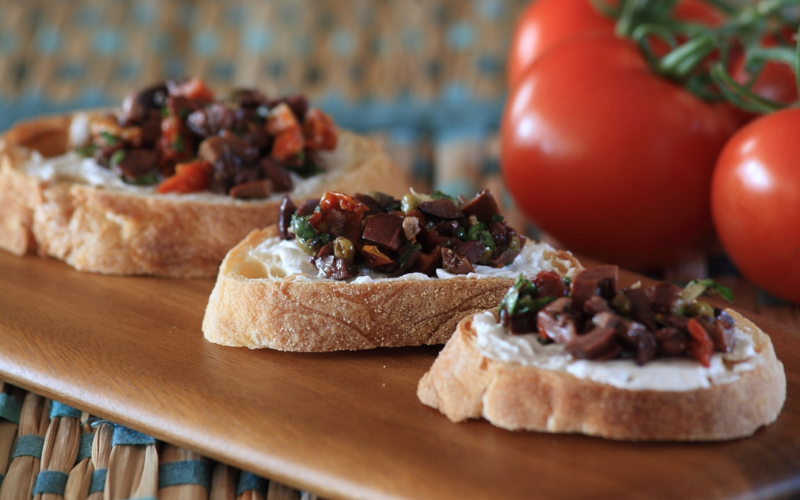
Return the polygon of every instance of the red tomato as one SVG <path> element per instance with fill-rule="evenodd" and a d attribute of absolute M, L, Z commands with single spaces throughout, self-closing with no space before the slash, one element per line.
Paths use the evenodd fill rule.
<path fill-rule="evenodd" d="M 562 41 L 588 33 L 614 34 L 615 21 L 598 13 L 588 0 L 537 0 L 529 3 L 520 15 L 511 41 L 508 62 L 508 78 L 509 88 L 514 88 L 534 61 L 545 52 Z M 723 14 L 708 4 L 699 0 L 685 0 L 676 5 L 675 16 L 679 19 L 699 22 L 711 26 L 717 26 L 725 20 Z"/>
<path fill-rule="evenodd" d="M 603 17 L 592 7 L 588 0 L 537 0 L 529 3 L 519 16 L 511 42 L 508 63 L 508 80 L 510 88 L 514 87 L 527 69 L 540 55 L 557 43 L 580 34 L 595 31 L 611 34 L 614 30 L 614 21 Z"/>
<path fill-rule="evenodd" d="M 653 74 L 634 43 L 608 35 L 589 35 L 566 41 L 542 56 L 531 68 L 508 99 L 501 126 L 501 163 L 506 185 L 520 208 L 540 227 L 576 252 L 635 269 L 646 269 L 672 262 L 705 240 L 710 233 L 709 188 L 716 157 L 737 124 L 724 109 L 705 103 L 676 85 Z"/>
<path fill-rule="evenodd" d="M 711 188 L 711 204 L 714 224 L 725 251 L 746 278 L 767 291 L 779 297 L 800 304 L 800 198 L 800 151 L 797 147 L 797 137 L 800 132 L 800 109 L 787 109 L 758 118 L 736 133 L 724 148 L 718 160 Z"/>
<path fill-rule="evenodd" d="M 199 192 L 208 189 L 210 183 L 213 167 L 207 162 L 203 160 L 195 160 L 191 162 L 178 164 L 175 169 L 175 174 L 163 181 L 157 188 L 157 193 L 166 193 L 170 192 L 187 193 Z"/>

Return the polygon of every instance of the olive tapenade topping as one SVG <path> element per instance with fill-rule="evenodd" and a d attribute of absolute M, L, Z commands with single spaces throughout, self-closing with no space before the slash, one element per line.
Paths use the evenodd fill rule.
<path fill-rule="evenodd" d="M 551 271 L 541 271 L 530 281 L 521 275 L 501 302 L 497 311 L 498 320 L 514 334 L 538 333 L 541 342 L 563 344 L 566 352 L 578 359 L 604 360 L 622 357 L 631 358 L 640 366 L 658 356 L 677 356 L 692 357 L 708 368 L 713 352 L 731 352 L 735 346 L 734 321 L 726 312 L 697 299 L 711 289 L 732 303 L 733 297 L 731 290 L 709 279 L 693 281 L 683 288 L 663 282 L 648 286 L 618 287 L 618 268 L 614 266 L 601 266 L 580 271 L 572 281 Z"/>
<path fill-rule="evenodd" d="M 337 132 L 332 120 L 318 109 L 310 107 L 305 97 L 299 95 L 271 99 L 254 89 L 237 90 L 229 101 L 218 101 L 202 81 L 196 78 L 178 82 L 172 81 L 152 86 L 127 96 L 119 112 L 105 116 L 92 118 L 90 125 L 90 142 L 75 149 L 82 155 L 94 157 L 100 165 L 110 169 L 126 183 L 137 185 L 156 185 L 159 193 L 175 192 L 188 193 L 207 190 L 241 199 L 264 198 L 275 192 L 287 192 L 293 189 L 292 173 L 305 178 L 323 171 L 318 151 L 336 149 Z"/>
<path fill-rule="evenodd" d="M 320 200 L 309 200 L 298 208 L 288 197 L 284 198 L 279 219 L 279 232 L 284 239 L 296 239 L 298 246 L 306 252 L 321 275 L 331 279 L 344 280 L 358 276 L 362 267 L 378 272 L 398 276 L 413 272 L 434 276 L 438 268 L 454 274 L 474 273 L 474 264 L 502 267 L 511 263 L 524 247 L 526 239 L 506 223 L 492 194 L 486 189 L 470 200 L 459 200 L 434 191 L 431 195 L 411 193 L 399 200 L 383 193 L 373 192 L 353 196 L 327 191 Z"/>

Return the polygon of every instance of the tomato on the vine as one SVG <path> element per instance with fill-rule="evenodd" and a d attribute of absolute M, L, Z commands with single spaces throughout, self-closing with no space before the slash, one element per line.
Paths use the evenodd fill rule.
<path fill-rule="evenodd" d="M 615 21 L 598 13 L 589 0 L 536 0 L 530 2 L 521 13 L 517 21 L 510 45 L 508 60 L 507 79 L 509 87 L 513 89 L 530 66 L 545 52 L 559 43 L 579 35 L 594 33 L 613 34 L 615 29 Z M 693 21 L 712 26 L 720 25 L 725 20 L 721 12 L 709 4 L 698 0 L 682 0 L 675 8 L 674 14 L 677 19 Z"/>
<path fill-rule="evenodd" d="M 798 101 L 798 92 L 796 78 L 793 68 L 787 64 L 771 60 L 766 62 L 758 75 L 749 87 L 752 92 L 759 96 L 780 104 L 788 105 Z M 731 74 L 735 81 L 741 84 L 746 84 L 750 81 L 751 76 L 746 69 L 744 53 L 734 61 Z M 766 37 L 762 42 L 762 46 L 766 48 L 778 45 L 773 37 Z M 744 121 L 748 121 L 760 115 L 756 113 L 749 113 L 741 111 Z"/>
<path fill-rule="evenodd" d="M 684 252 L 700 245 L 710 234 L 709 186 L 717 155 L 737 125 L 728 107 L 708 104 L 672 82 L 653 74 L 635 43 L 611 35 L 591 34 L 568 39 L 540 57 L 509 96 L 501 126 L 501 164 L 507 187 L 523 212 L 545 231 L 576 252 L 636 269 L 657 267 L 680 258 Z"/>
<path fill-rule="evenodd" d="M 520 14 L 511 40 L 508 61 L 508 83 L 512 89 L 533 62 L 551 47 L 562 41 L 584 33 L 596 31 L 607 33 L 614 33 L 614 22 L 596 12 L 588 0 L 537 0 L 530 2 Z"/>
<path fill-rule="evenodd" d="M 733 262 L 747 279 L 776 296 L 800 304 L 800 198 L 800 150 L 797 146 L 797 136 L 800 129 L 800 108 L 779 111 L 759 118 L 738 131 L 729 141 L 719 156 L 711 187 L 711 203 L 714 224 L 723 247 Z"/>

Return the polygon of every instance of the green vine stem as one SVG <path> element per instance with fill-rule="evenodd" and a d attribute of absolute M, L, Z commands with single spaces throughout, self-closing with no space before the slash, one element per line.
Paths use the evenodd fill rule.
<path fill-rule="evenodd" d="M 677 19 L 673 13 L 679 0 L 624 0 L 609 3 L 609 0 L 589 0 L 600 14 L 616 20 L 615 32 L 620 36 L 630 38 L 638 45 L 654 72 L 681 84 L 702 99 L 711 101 L 724 99 L 745 110 L 760 113 L 771 112 L 787 105 L 761 98 L 750 89 L 768 63 L 774 62 L 792 67 L 796 76 L 796 83 L 800 94 L 800 54 L 796 41 L 785 35 L 786 29 L 795 32 L 800 28 L 800 0 L 763 0 L 756 2 L 741 0 L 701 0 L 725 17 L 725 21 L 719 27 Z M 737 58 L 742 58 L 748 81 L 739 83 L 729 72 Z M 653 50 L 656 39 L 660 41 L 668 50 Z M 772 46 L 763 46 L 768 37 Z"/>

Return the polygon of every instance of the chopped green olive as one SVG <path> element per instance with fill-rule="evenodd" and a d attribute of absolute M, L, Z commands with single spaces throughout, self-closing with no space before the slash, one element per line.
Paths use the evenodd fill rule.
<path fill-rule="evenodd" d="M 612 304 L 621 315 L 627 316 L 632 313 L 632 302 L 626 297 L 622 291 L 618 291 L 612 300 Z"/>
<path fill-rule="evenodd" d="M 485 246 L 483 253 L 482 253 L 478 263 L 482 265 L 487 265 L 492 256 L 494 252 L 489 248 Z"/>
<path fill-rule="evenodd" d="M 343 258 L 347 260 L 351 260 L 354 258 L 355 252 L 354 246 L 350 240 L 344 237 L 340 236 L 335 239 L 333 243 L 334 250 L 334 254 L 336 258 Z"/>
<path fill-rule="evenodd" d="M 696 302 L 686 307 L 686 312 L 688 316 L 696 317 L 699 316 L 714 317 L 714 310 L 711 305 L 704 301 L 696 301 Z"/>
<path fill-rule="evenodd" d="M 405 194 L 401 201 L 401 209 L 405 214 L 411 211 L 416 210 L 419 205 L 420 201 L 415 195 L 411 194 Z"/>

